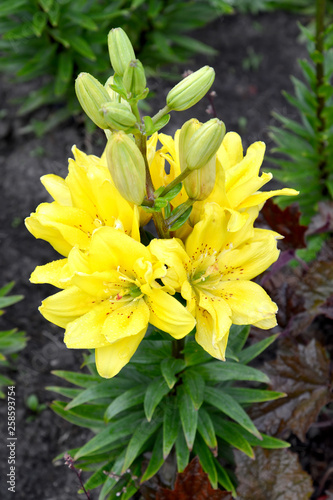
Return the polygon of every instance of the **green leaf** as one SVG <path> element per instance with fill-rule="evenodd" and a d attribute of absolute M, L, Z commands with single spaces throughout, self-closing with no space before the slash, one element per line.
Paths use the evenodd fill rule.
<path fill-rule="evenodd" d="M 175 446 L 176 450 L 176 454 L 177 466 L 178 472 L 183 472 L 189 462 L 190 453 L 187 445 L 185 439 L 182 429 L 180 427 L 179 432 L 176 441 Z"/>
<path fill-rule="evenodd" d="M 82 427 L 86 427 L 90 429 L 103 429 L 105 426 L 103 418 L 104 405 L 85 405 L 77 407 L 71 410 L 65 410 L 66 402 L 60 401 L 54 401 L 50 406 L 56 413 L 66 420 L 74 424 Z"/>
<path fill-rule="evenodd" d="M 183 351 L 184 353 L 185 362 L 188 367 L 203 363 L 207 361 L 211 360 L 211 356 L 195 341 L 187 341 L 185 347 Z"/>
<path fill-rule="evenodd" d="M 286 397 L 286 393 L 267 390 L 253 389 L 251 388 L 227 387 L 222 389 L 223 393 L 226 393 L 233 397 L 235 400 L 242 404 L 255 403 L 263 402 L 281 398 L 282 397 Z"/>
<path fill-rule="evenodd" d="M 58 64 L 58 69 L 55 84 L 55 94 L 58 96 L 62 95 L 67 87 L 72 77 L 73 69 L 73 62 L 71 53 L 68 51 L 64 51 L 59 55 Z"/>
<path fill-rule="evenodd" d="M 184 360 L 172 358 L 165 358 L 161 363 L 161 371 L 164 378 L 169 388 L 172 389 L 179 378 L 176 377 L 176 374 L 184 369 L 186 365 Z"/>
<path fill-rule="evenodd" d="M 221 382 L 235 380 L 240 381 L 245 380 L 265 383 L 269 383 L 269 377 L 261 371 L 251 367 L 239 363 L 231 362 L 213 361 L 213 362 L 202 364 L 196 368 L 197 372 L 207 381 L 214 382 Z"/>
<path fill-rule="evenodd" d="M 144 409 L 146 416 L 147 420 L 150 422 L 156 408 L 163 398 L 170 390 L 169 386 L 165 382 L 164 378 L 160 377 L 154 380 L 148 385 L 145 396 L 144 401 Z"/>
<path fill-rule="evenodd" d="M 164 463 L 164 459 L 162 450 L 163 442 L 163 432 L 161 429 L 157 436 L 152 453 L 148 466 L 143 475 L 140 481 L 141 483 L 149 479 L 156 474 Z"/>
<path fill-rule="evenodd" d="M 182 188 L 182 184 L 180 181 L 180 183 L 173 187 L 163 198 L 169 201 L 171 201 L 178 195 Z"/>
<path fill-rule="evenodd" d="M 248 347 L 240 352 L 238 356 L 240 362 L 244 364 L 246 364 L 257 357 L 258 356 L 270 345 L 275 341 L 278 336 L 278 334 L 277 334 L 266 338 Z"/>
<path fill-rule="evenodd" d="M 218 415 L 212 415 L 216 434 L 225 441 L 234 447 L 240 450 L 248 456 L 252 458 L 255 456 L 252 448 L 247 439 L 243 435 L 240 431 L 238 425 L 228 421 Z"/>
<path fill-rule="evenodd" d="M 146 391 L 146 386 L 136 386 L 120 395 L 107 407 L 104 418 L 108 421 L 118 414 L 143 402 Z"/>
<path fill-rule="evenodd" d="M 275 449 L 286 448 L 290 447 L 290 443 L 287 442 L 274 437 L 269 436 L 261 432 L 261 440 L 254 436 L 245 429 L 239 425 L 233 422 L 228 423 L 240 434 L 246 439 L 251 446 L 259 446 L 266 449 Z"/>
<path fill-rule="evenodd" d="M 162 423 L 161 417 L 156 419 L 149 422 L 144 420 L 136 429 L 128 445 L 122 470 L 123 473 L 129 468 L 135 459 L 139 454 L 143 446 L 154 433 L 158 430 Z"/>
<path fill-rule="evenodd" d="M 47 13 L 51 24 L 54 27 L 58 26 L 59 19 L 60 15 L 60 2 L 56 1 L 57 2 L 54 2 L 52 6 Z"/>
<path fill-rule="evenodd" d="M 179 430 L 180 425 L 179 414 L 177 406 L 175 403 L 175 398 L 169 397 L 164 411 L 163 424 L 163 454 L 164 460 L 168 456 L 172 448 L 176 441 Z"/>
<path fill-rule="evenodd" d="M 74 35 L 67 35 L 66 38 L 69 42 L 71 47 L 78 53 L 92 61 L 96 61 L 96 57 L 94 53 L 91 49 L 87 42 L 82 38 L 78 36 Z"/>
<path fill-rule="evenodd" d="M 69 13 L 70 21 L 88 30 L 92 31 L 96 31 L 98 30 L 98 26 L 90 16 L 80 13 L 76 11 L 75 15 L 74 16 L 70 14 Z"/>
<path fill-rule="evenodd" d="M 237 401 L 227 394 L 222 392 L 218 389 L 210 387 L 206 387 L 205 392 L 205 401 L 209 404 L 217 408 L 222 412 L 234 420 L 242 426 L 251 433 L 256 436 L 260 439 L 261 438 L 260 434 L 249 417 Z"/>
<path fill-rule="evenodd" d="M 3 375 L 0 374 L 0 386 L 9 386 L 13 384 L 13 381 L 7 377 Z"/>
<path fill-rule="evenodd" d="M 40 5 L 45 12 L 49 12 L 53 4 L 54 0 L 38 0 L 39 5 Z"/>
<path fill-rule="evenodd" d="M 87 388 L 103 380 L 100 376 L 93 376 L 91 375 L 61 370 L 56 370 L 51 372 L 52 374 L 57 376 L 73 384 L 78 386 Z"/>
<path fill-rule="evenodd" d="M 218 478 L 214 460 L 212 453 L 200 436 L 197 436 L 194 445 L 194 452 L 199 458 L 200 463 L 203 469 L 208 475 L 210 481 L 214 489 L 217 489 L 218 485 Z"/>
<path fill-rule="evenodd" d="M 51 391 L 71 399 L 74 398 L 82 392 L 82 389 L 77 389 L 65 387 L 57 386 L 48 386 L 44 388 L 47 389 L 45 390 Z"/>
<path fill-rule="evenodd" d="M 196 434 L 198 417 L 198 412 L 195 408 L 193 404 L 191 399 L 185 390 L 184 386 L 177 386 L 177 395 L 180 417 L 184 434 L 188 448 L 192 451 L 192 449 Z"/>
<path fill-rule="evenodd" d="M 244 346 L 248 337 L 250 330 L 250 326 L 243 326 L 235 325 L 233 324 L 230 329 L 229 334 L 228 344 L 227 348 L 230 347 L 236 354 L 240 352 Z"/>
<path fill-rule="evenodd" d="M 215 458 L 215 464 L 218 476 L 218 483 L 227 491 L 231 491 L 233 496 L 233 497 L 237 498 L 237 493 L 235 487 L 235 486 L 230 478 L 228 471 L 222 467 L 220 463 Z"/>
<path fill-rule="evenodd" d="M 4 0 L 1 2 L 0 9 L 0 16 L 8 16 L 17 13 L 21 7 L 25 7 L 26 5 L 26 0 Z"/>
<path fill-rule="evenodd" d="M 24 296 L 22 295 L 11 295 L 13 296 L 4 297 L 0 297 L 0 309 L 3 309 L 20 301 L 24 299 Z"/>
<path fill-rule="evenodd" d="M 183 379 L 184 387 L 187 393 L 191 398 L 194 406 L 197 411 L 202 404 L 204 396 L 205 386 L 205 382 L 203 378 L 199 373 L 193 369 L 185 371 L 183 375 Z"/>
<path fill-rule="evenodd" d="M 83 391 L 67 405 L 66 409 L 69 409 L 84 403 L 94 400 L 104 398 L 112 398 L 122 393 L 124 389 L 126 389 L 131 386 L 131 381 L 119 378 L 115 378 L 110 380 L 105 380 Z"/>
<path fill-rule="evenodd" d="M 143 417 L 143 411 L 136 411 L 138 412 L 133 412 L 124 418 L 108 424 L 95 436 L 79 449 L 75 456 L 75 459 L 88 455 L 95 454 L 100 449 L 132 434 L 137 429 L 141 422 Z"/>
<path fill-rule="evenodd" d="M 169 229 L 171 230 L 169 231 L 175 231 L 181 227 L 183 226 L 190 216 L 191 212 L 193 207 L 192 206 L 188 208 L 177 220 Z"/>
<path fill-rule="evenodd" d="M 214 426 L 209 414 L 204 408 L 200 408 L 198 415 L 198 430 L 200 434 L 209 448 L 210 448 L 215 456 L 217 455 L 217 443 Z"/>
<path fill-rule="evenodd" d="M 2 297 L 8 294 L 13 288 L 15 284 L 15 281 L 12 281 L 0 288 L 0 297 Z"/>
<path fill-rule="evenodd" d="M 36 12 L 33 17 L 32 26 L 33 30 L 37 37 L 41 36 L 43 31 L 46 26 L 47 22 L 47 14 L 43 12 Z"/>

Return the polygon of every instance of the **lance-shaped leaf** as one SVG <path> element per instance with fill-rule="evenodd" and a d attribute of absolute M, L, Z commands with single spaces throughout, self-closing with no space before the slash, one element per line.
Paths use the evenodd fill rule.
<path fill-rule="evenodd" d="M 189 460 L 190 452 L 187 445 L 182 428 L 180 428 L 178 434 L 175 444 L 176 454 L 177 466 L 178 472 L 183 472 L 186 467 L 188 464 Z"/>
<path fill-rule="evenodd" d="M 190 397 L 183 386 L 177 386 L 177 395 L 179 411 L 183 430 L 187 445 L 190 451 L 192 450 L 197 428 L 198 412 L 195 408 L 191 398 Z"/>
<path fill-rule="evenodd" d="M 205 382 L 202 376 L 194 370 L 186 370 L 183 375 L 183 381 L 184 387 L 186 391 L 191 398 L 195 408 L 197 411 L 201 406 L 203 401 L 205 388 Z"/>
<path fill-rule="evenodd" d="M 211 356 L 196 342 L 192 341 L 188 341 L 185 346 L 184 351 L 184 356 L 187 367 L 192 366 L 206 362 L 211 360 Z"/>
<path fill-rule="evenodd" d="M 69 382 L 75 385 L 86 388 L 96 384 L 97 382 L 101 382 L 102 378 L 99 376 L 94 376 L 86 374 L 60 370 L 56 370 L 51 372 L 52 374 L 64 379 Z"/>
<path fill-rule="evenodd" d="M 177 381 L 178 379 L 176 376 L 177 373 L 184 369 L 186 365 L 185 364 L 184 360 L 172 358 L 165 358 L 161 363 L 161 371 L 164 378 L 170 389 L 172 389 Z"/>
<path fill-rule="evenodd" d="M 275 341 L 278 336 L 279 335 L 273 335 L 271 336 L 251 345 L 248 347 L 244 349 L 238 354 L 238 358 L 241 363 L 246 364 L 257 357 L 258 356 L 270 345 Z"/>
<path fill-rule="evenodd" d="M 241 381 L 242 380 L 253 381 L 265 383 L 269 383 L 269 379 L 265 373 L 254 368 L 244 365 L 240 363 L 230 362 L 213 361 L 199 366 L 196 369 L 199 374 L 207 381 L 214 382 L 221 382 L 233 380 Z"/>
<path fill-rule="evenodd" d="M 214 425 L 210 416 L 204 408 L 200 408 L 198 415 L 198 430 L 203 439 L 206 444 L 212 451 L 215 457 L 217 455 L 217 442 L 215 432 Z"/>
<path fill-rule="evenodd" d="M 261 440 L 254 436 L 237 423 L 232 422 L 228 422 L 228 426 L 232 431 L 234 430 L 238 433 L 242 435 L 251 446 L 260 446 L 261 448 L 272 449 L 277 449 L 286 448 L 290 447 L 290 443 L 287 442 L 274 437 L 269 436 L 261 432 Z M 215 423 L 216 430 L 219 426 Z"/>
<path fill-rule="evenodd" d="M 251 433 L 261 439 L 260 433 L 259 432 L 249 417 L 237 401 L 227 394 L 222 392 L 218 389 L 210 387 L 206 387 L 205 392 L 205 401 L 209 404 L 217 408 L 222 412 L 227 415 L 238 423 Z"/>
<path fill-rule="evenodd" d="M 152 381 L 147 388 L 144 400 L 144 409 L 146 416 L 147 420 L 150 422 L 157 406 L 161 401 L 166 394 L 170 391 L 170 389 L 163 378 L 159 377 Z"/>
<path fill-rule="evenodd" d="M 82 405 L 70 410 L 65 410 L 66 402 L 60 401 L 54 401 L 51 405 L 52 410 L 66 420 L 74 424 L 82 427 L 86 427 L 92 429 L 103 429 L 105 426 L 103 418 L 104 405 Z"/>
<path fill-rule="evenodd" d="M 285 393 L 267 390 L 255 389 L 249 388 L 231 387 L 227 387 L 223 389 L 223 393 L 226 393 L 233 397 L 235 400 L 242 404 L 256 403 L 268 401 L 288 396 Z"/>
<path fill-rule="evenodd" d="M 300 499 L 305 500 L 310 498 L 313 492 L 311 477 L 301 468 L 297 455 L 292 453 L 288 450 L 263 450 L 259 448 L 256 451 L 256 459 L 252 460 L 240 453 L 236 451 L 235 456 L 237 466 L 236 471 L 236 475 L 239 481 L 237 492 L 239 500 L 267 499 L 274 500 L 291 500 Z"/>
<path fill-rule="evenodd" d="M 131 381 L 122 379 L 119 378 L 100 382 L 100 383 L 88 388 L 83 391 L 69 403 L 66 407 L 66 409 L 69 409 L 84 403 L 101 398 L 112 398 L 117 396 L 125 390 L 131 386 Z"/>
<path fill-rule="evenodd" d="M 230 493 L 212 488 L 208 476 L 202 469 L 198 457 L 195 457 L 182 473 L 178 473 L 174 490 L 168 490 L 164 488 L 159 489 L 156 496 L 156 500 L 203 500 L 207 499 L 214 500 L 232 500 L 232 497 Z"/>
<path fill-rule="evenodd" d="M 166 405 L 164 409 L 163 424 L 163 455 L 164 459 L 168 456 L 172 448 L 176 441 L 179 430 L 180 425 L 179 414 L 177 406 L 175 403 L 175 398 L 169 397 L 166 402 Z"/>
<path fill-rule="evenodd" d="M 254 459 L 254 453 L 252 448 L 247 439 L 242 434 L 238 428 L 240 428 L 239 424 L 235 424 L 226 420 L 218 415 L 214 414 L 213 413 L 212 417 L 216 434 L 226 442 L 232 446 L 238 449 L 244 453 L 248 456 Z"/>
<path fill-rule="evenodd" d="M 146 390 L 146 386 L 137 386 L 128 390 L 113 400 L 111 404 L 107 408 L 105 414 L 105 420 L 109 421 L 116 415 L 123 411 L 133 407 L 143 402 L 145 396 Z"/>
<path fill-rule="evenodd" d="M 162 448 L 163 442 L 163 432 L 161 429 L 156 438 L 153 449 L 152 454 L 148 466 L 143 475 L 140 482 L 146 481 L 156 474 L 163 464 L 164 460 Z"/>
<path fill-rule="evenodd" d="M 122 470 L 123 473 L 128 469 L 139 454 L 141 449 L 152 435 L 158 430 L 162 423 L 161 415 L 160 417 L 155 419 L 150 422 L 146 421 L 142 421 L 140 425 L 136 429 L 128 445 Z"/>
<path fill-rule="evenodd" d="M 234 323 L 231 327 L 229 332 L 228 345 L 235 353 L 239 353 L 241 351 L 245 344 L 249 334 L 250 330 L 250 326 L 246 326 L 234 325 Z"/>
<path fill-rule="evenodd" d="M 282 390 L 289 395 L 285 398 L 254 406 L 250 411 L 251 416 L 260 430 L 286 438 L 292 431 L 304 443 L 306 433 L 312 423 L 316 421 L 318 414 L 322 407 L 332 400 L 332 395 L 329 388 L 331 381 L 328 358 L 324 347 L 313 339 L 307 346 L 297 344 L 285 339 L 280 345 L 276 360 L 265 364 L 265 370 L 270 377 L 272 387 Z"/>

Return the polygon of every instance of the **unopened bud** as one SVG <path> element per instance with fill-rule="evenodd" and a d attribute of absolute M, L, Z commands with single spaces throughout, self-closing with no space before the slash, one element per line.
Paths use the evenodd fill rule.
<path fill-rule="evenodd" d="M 101 110 L 102 115 L 110 128 L 121 130 L 126 130 L 129 128 L 134 126 L 137 120 L 135 116 L 129 108 L 125 104 L 114 102 L 109 102 L 102 105 Z"/>
<path fill-rule="evenodd" d="M 167 96 L 167 105 L 170 110 L 179 111 L 185 110 L 196 104 L 209 90 L 214 80 L 215 76 L 214 69 L 208 66 L 205 66 L 186 77 L 174 87 L 170 91 Z"/>
<path fill-rule="evenodd" d="M 207 198 L 214 188 L 216 176 L 216 155 L 214 155 L 202 168 L 195 170 L 188 175 L 183 181 L 186 192 L 189 198 L 197 201 L 201 201 Z"/>
<path fill-rule="evenodd" d="M 122 196 L 128 201 L 137 205 L 141 205 L 145 196 L 145 164 L 144 159 L 139 149 L 129 136 L 124 131 L 120 131 L 113 134 L 109 140 L 106 149 L 106 153 L 107 165 L 112 177 L 114 184 Z"/>
<path fill-rule="evenodd" d="M 215 155 L 221 144 L 226 131 L 224 123 L 218 119 L 214 118 L 204 124 L 196 130 L 187 144 L 186 160 L 186 166 L 191 170 L 200 169 Z"/>
<path fill-rule="evenodd" d="M 183 124 L 180 130 L 179 139 L 179 160 L 181 172 L 182 172 L 187 168 L 186 161 L 186 157 L 189 150 L 188 147 L 190 141 L 193 135 L 202 125 L 197 119 L 193 118 Z"/>
<path fill-rule="evenodd" d="M 109 94 L 103 85 L 89 73 L 80 73 L 75 82 L 75 89 L 77 97 L 84 111 L 97 126 L 103 129 L 108 129 L 109 127 L 106 121 L 100 111 L 101 106 L 110 100 Z"/>
<path fill-rule="evenodd" d="M 134 50 L 129 38 L 125 32 L 122 28 L 114 28 L 109 32 L 108 37 L 108 45 L 111 64 L 114 70 L 117 75 L 122 76 L 131 60 L 135 59 L 135 55 Z"/>
<path fill-rule="evenodd" d="M 144 69 L 142 63 L 137 59 L 133 59 L 128 65 L 124 73 L 123 78 L 123 84 L 127 92 L 133 97 L 138 96 L 143 93 L 146 87 L 146 78 Z"/>

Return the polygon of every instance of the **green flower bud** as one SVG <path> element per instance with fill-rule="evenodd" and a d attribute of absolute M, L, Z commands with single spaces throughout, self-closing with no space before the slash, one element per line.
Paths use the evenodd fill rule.
<path fill-rule="evenodd" d="M 123 131 L 113 133 L 107 144 L 106 153 L 107 164 L 113 180 L 116 187 L 122 196 L 128 201 L 137 205 L 141 205 L 146 193 L 145 187 L 146 183 L 145 168 L 145 164 L 144 159 L 139 149 L 130 137 Z"/>
<path fill-rule="evenodd" d="M 192 172 L 184 179 L 183 183 L 187 194 L 189 198 L 197 201 L 201 201 L 207 198 L 214 188 L 216 176 L 216 155 L 214 155 L 203 167 Z"/>
<path fill-rule="evenodd" d="M 110 128 L 121 130 L 125 130 L 129 128 L 134 126 L 137 120 L 135 116 L 129 108 L 125 104 L 114 102 L 109 102 L 103 104 L 101 108 L 101 113 Z"/>
<path fill-rule="evenodd" d="M 197 119 L 192 118 L 183 124 L 180 131 L 179 138 L 179 160 L 181 172 L 182 172 L 187 168 L 186 161 L 186 157 L 189 150 L 188 147 L 189 142 L 193 135 L 202 125 Z"/>
<path fill-rule="evenodd" d="M 140 96 L 138 95 L 142 94 L 146 87 L 146 78 L 144 69 L 142 63 L 137 59 L 133 59 L 128 65 L 124 73 L 123 78 L 123 84 L 127 92 L 133 97 Z"/>
<path fill-rule="evenodd" d="M 166 99 L 167 105 L 170 110 L 179 111 L 185 110 L 196 104 L 209 90 L 214 80 L 215 76 L 214 69 L 208 66 L 205 66 L 186 77 L 174 87 L 171 90 L 168 94 Z"/>
<path fill-rule="evenodd" d="M 116 74 L 122 77 L 126 69 L 131 60 L 135 59 L 135 55 L 134 50 L 129 38 L 125 32 L 122 28 L 115 28 L 110 31 L 108 35 L 108 45 L 111 64 Z"/>
<path fill-rule="evenodd" d="M 109 94 L 103 85 L 89 73 L 80 73 L 75 82 L 75 89 L 77 97 L 84 111 L 97 126 L 103 129 L 107 129 L 110 127 L 100 112 L 101 105 L 110 101 Z"/>
<path fill-rule="evenodd" d="M 226 131 L 224 123 L 216 118 L 215 118 L 208 121 L 195 131 L 186 145 L 185 159 L 186 166 L 191 170 L 200 169 L 215 155 L 221 144 Z"/>

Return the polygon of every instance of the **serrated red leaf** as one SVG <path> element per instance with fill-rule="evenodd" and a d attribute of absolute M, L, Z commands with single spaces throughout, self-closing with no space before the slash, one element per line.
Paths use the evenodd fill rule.
<path fill-rule="evenodd" d="M 232 493 L 217 489 L 213 489 L 208 478 L 208 476 L 202 469 L 198 457 L 195 457 L 185 469 L 183 473 L 177 474 L 177 477 L 174 490 L 169 490 L 165 488 L 159 488 L 156 496 L 156 500 L 232 500 Z"/>
<path fill-rule="evenodd" d="M 281 450 L 264 450 L 257 447 L 255 451 L 256 457 L 255 461 L 238 451 L 235 452 L 236 468 L 236 474 L 239 484 L 237 491 L 237 500 L 281 500 L 306 500 L 310 498 L 313 492 L 311 477 L 301 468 L 297 455 L 285 449 Z"/>
<path fill-rule="evenodd" d="M 286 438 L 293 432 L 304 443 L 306 433 L 311 425 L 316 420 L 321 408 L 333 400 L 333 396 L 330 389 L 332 376 L 330 372 L 328 356 L 323 346 L 313 339 L 307 346 L 298 344 L 291 339 L 285 339 L 280 342 L 276 360 L 265 364 L 263 370 L 270 378 L 272 389 L 287 393 L 287 397 L 258 405 L 254 405 L 249 412 L 257 427 L 260 431 Z"/>
<path fill-rule="evenodd" d="M 293 204 L 287 207 L 283 210 L 281 209 L 269 199 L 266 202 L 261 212 L 269 226 L 275 231 L 285 237 L 280 243 L 281 250 L 306 248 L 305 238 L 305 234 L 307 230 L 307 226 L 301 225 L 299 221 L 301 214 L 296 204 Z"/>

